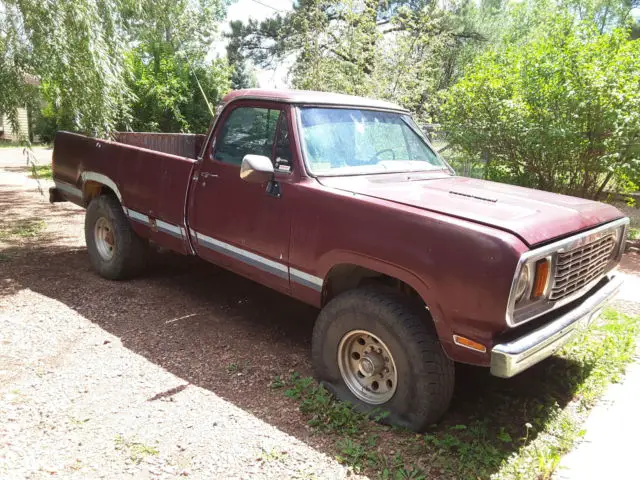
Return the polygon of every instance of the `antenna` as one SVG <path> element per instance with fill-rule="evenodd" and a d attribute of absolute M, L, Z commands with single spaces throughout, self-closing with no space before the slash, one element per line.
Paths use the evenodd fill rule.
<path fill-rule="evenodd" d="M 201 93 L 205 101 L 209 111 L 212 117 L 215 117 L 215 114 L 211 105 L 206 95 L 192 66 L 190 61 L 187 59 L 188 64 L 191 71 L 197 83 Z"/>

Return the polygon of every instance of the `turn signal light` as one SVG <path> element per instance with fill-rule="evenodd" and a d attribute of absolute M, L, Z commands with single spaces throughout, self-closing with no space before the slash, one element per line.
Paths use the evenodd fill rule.
<path fill-rule="evenodd" d="M 534 282 L 532 291 L 531 298 L 537 298 L 543 296 L 545 292 L 549 277 L 550 269 L 550 263 L 548 259 L 543 259 L 536 262 Z"/>
<path fill-rule="evenodd" d="M 455 344 L 461 346 L 483 353 L 487 352 L 486 351 L 486 347 L 479 343 L 462 336 L 457 335 L 453 335 L 453 339 Z"/>

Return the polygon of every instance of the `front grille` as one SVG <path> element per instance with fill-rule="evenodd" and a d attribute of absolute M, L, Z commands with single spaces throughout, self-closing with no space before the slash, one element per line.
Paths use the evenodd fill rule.
<path fill-rule="evenodd" d="M 553 286 L 549 299 L 555 301 L 566 297 L 579 290 L 586 285 L 604 275 L 612 258 L 616 242 L 613 234 L 609 234 L 596 240 L 571 250 L 558 254 Z"/>

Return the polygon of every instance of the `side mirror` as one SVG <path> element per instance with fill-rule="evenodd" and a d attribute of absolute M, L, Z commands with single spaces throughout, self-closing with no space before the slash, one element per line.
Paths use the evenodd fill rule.
<path fill-rule="evenodd" d="M 240 174 L 240 178 L 250 183 L 263 183 L 272 179 L 274 172 L 274 168 L 272 162 L 268 157 L 261 155 L 257 155 L 247 154 L 243 159 L 241 165 Z"/>

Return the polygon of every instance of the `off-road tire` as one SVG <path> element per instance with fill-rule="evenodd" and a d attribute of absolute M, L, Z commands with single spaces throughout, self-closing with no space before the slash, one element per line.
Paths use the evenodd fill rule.
<path fill-rule="evenodd" d="M 143 270 L 147 263 L 149 251 L 148 243 L 134 232 L 128 220 L 118 199 L 112 195 L 100 195 L 92 200 L 88 206 L 85 218 L 85 236 L 90 262 L 93 268 L 100 276 L 112 280 L 128 279 L 137 275 Z M 102 217 L 106 218 L 112 227 L 113 234 L 115 238 L 115 245 L 113 257 L 107 260 L 102 257 L 97 248 L 95 237 L 95 224 Z"/>
<path fill-rule="evenodd" d="M 312 359 L 316 376 L 337 398 L 352 403 L 358 410 L 369 413 L 390 412 L 382 421 L 416 431 L 422 431 L 431 425 L 438 422 L 449 407 L 454 387 L 454 364 L 445 354 L 439 342 L 433 325 L 426 311 L 407 297 L 390 289 L 375 287 L 365 287 L 342 293 L 328 303 L 321 312 L 314 327 L 312 343 Z M 338 364 L 338 347 L 344 335 L 353 330 L 368 330 L 388 346 L 395 362 L 398 377 L 396 391 L 388 401 L 379 405 L 372 405 L 361 400 L 354 395 L 343 380 Z"/>

